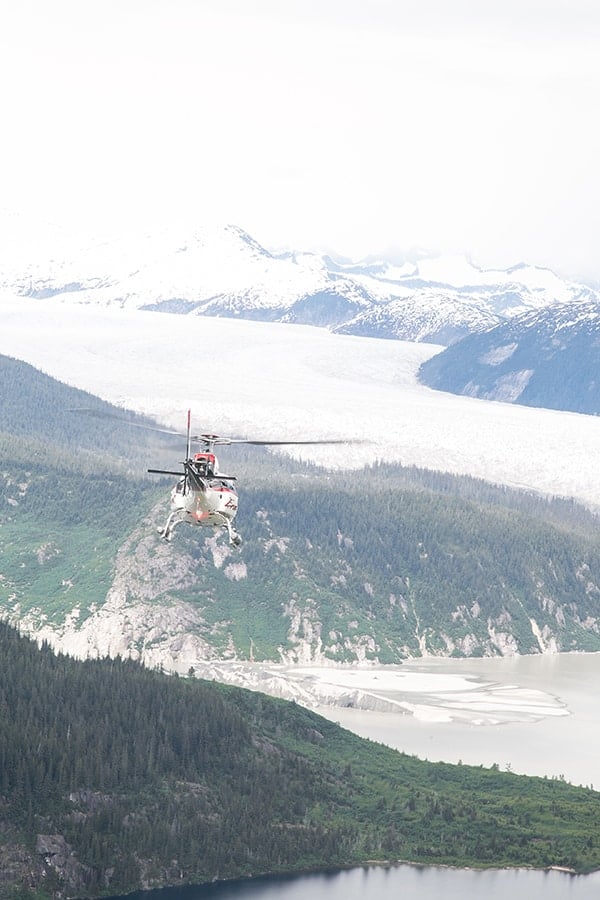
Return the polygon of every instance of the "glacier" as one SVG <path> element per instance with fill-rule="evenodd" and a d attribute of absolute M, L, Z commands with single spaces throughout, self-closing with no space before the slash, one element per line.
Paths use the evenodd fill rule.
<path fill-rule="evenodd" d="M 378 459 L 474 477 L 547 495 L 572 497 L 594 509 L 600 508 L 600 485 L 596 468 L 600 452 L 600 421 L 596 417 L 547 409 L 521 407 L 432 390 L 416 382 L 420 364 L 442 350 L 442 346 L 336 334 L 318 327 L 222 318 L 181 316 L 133 309 L 72 304 L 59 298 L 35 299 L 6 293 L 0 294 L 3 327 L 0 333 L 0 353 L 23 360 L 64 382 L 86 390 L 121 407 L 146 414 L 171 428 L 182 429 L 188 407 L 192 409 L 194 430 L 208 430 L 231 437 L 282 440 L 345 438 L 365 443 L 286 449 L 287 453 L 328 467 L 356 470 Z"/>

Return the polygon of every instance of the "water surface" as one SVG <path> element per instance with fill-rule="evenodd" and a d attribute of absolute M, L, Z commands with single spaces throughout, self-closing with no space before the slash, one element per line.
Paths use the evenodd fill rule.
<path fill-rule="evenodd" d="M 527 870 L 489 870 L 479 871 L 402 865 L 391 867 L 359 867 L 339 872 L 283 877 L 274 877 L 174 889 L 128 895 L 124 900 L 441 900 L 462 900 L 466 897 L 489 900 L 594 900 L 600 896 L 600 873 L 587 876 L 573 876 L 560 872 L 539 872 Z"/>

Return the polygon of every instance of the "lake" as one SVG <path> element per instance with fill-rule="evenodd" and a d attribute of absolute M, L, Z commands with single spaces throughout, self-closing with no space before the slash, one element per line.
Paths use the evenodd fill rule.
<path fill-rule="evenodd" d="M 587 876 L 572 876 L 559 872 L 540 872 L 524 870 L 497 870 L 477 871 L 401 865 L 392 867 L 359 867 L 343 871 L 284 877 L 274 877 L 131 894 L 114 900 L 441 900 L 462 900 L 466 897 L 489 900 L 595 900 L 600 896 L 600 872 Z"/>
<path fill-rule="evenodd" d="M 573 784 L 600 787 L 600 653 L 582 654 L 577 653 L 486 659 L 409 661 L 400 668 L 409 673 L 424 673 L 465 677 L 486 686 L 500 686 L 506 691 L 515 688 L 513 714 L 507 714 L 499 724 L 473 724 L 473 717 L 462 721 L 455 717 L 445 721 L 426 716 L 402 715 L 363 710 L 319 707 L 318 712 L 363 736 L 429 760 L 490 766 L 496 762 L 503 770 L 509 766 L 516 773 L 558 777 L 563 776 Z M 548 703 L 546 710 L 525 703 L 534 691 L 546 695 Z M 456 691 L 448 697 L 454 704 L 450 715 L 456 715 Z"/>

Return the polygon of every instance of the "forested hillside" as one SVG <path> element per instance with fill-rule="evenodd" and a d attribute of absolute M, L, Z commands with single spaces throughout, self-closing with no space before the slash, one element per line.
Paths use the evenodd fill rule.
<path fill-rule="evenodd" d="M 159 540 L 155 527 L 164 520 L 170 482 L 151 480 L 144 472 L 161 452 L 171 466 L 181 458 L 181 446 L 169 451 L 152 443 L 154 435 L 115 421 L 73 414 L 72 407 L 101 403 L 12 360 L 3 400 L 0 487 L 0 607 L 9 619 L 31 634 L 41 634 L 66 651 L 95 656 L 118 652 L 183 672 L 210 655 L 229 658 L 347 662 L 361 660 L 392 662 L 423 654 L 470 655 L 600 649 L 600 542 L 597 518 L 570 501 L 548 500 L 497 488 L 479 481 L 384 465 L 358 472 L 331 474 L 254 449 L 224 448 L 222 464 L 239 475 L 240 509 L 237 522 L 245 541 L 239 553 L 205 531 L 182 526 L 169 546 Z M 25 435 L 22 407 L 34 406 L 36 396 L 40 406 Z M 114 445 L 106 435 L 114 430 Z"/>
<path fill-rule="evenodd" d="M 0 434 L 2 459 L 18 447 L 17 456 L 36 464 L 46 457 L 54 463 L 57 469 L 61 466 L 70 471 L 74 468 L 83 474 L 98 468 L 114 472 L 117 465 L 132 475 L 145 472 L 144 457 L 153 453 L 163 459 L 163 452 L 167 447 L 172 454 L 179 445 L 177 439 L 166 435 L 150 433 L 112 417 L 118 411 L 113 406 L 86 392 L 60 382 L 42 373 L 23 361 L 0 355 Z M 131 412 L 121 412 L 123 419 L 130 423 L 152 425 L 151 421 Z M 9 437 L 26 439 L 32 442 L 25 451 L 18 442 L 10 441 Z M 82 410 L 92 409 L 103 416 L 80 414 Z"/>
<path fill-rule="evenodd" d="M 460 865 L 561 865 L 583 872 L 600 866 L 600 848 L 593 831 L 600 815 L 600 794 L 589 789 L 575 788 L 561 781 L 519 776 L 490 769 L 423 762 L 362 739 L 296 705 L 222 685 L 167 676 L 120 659 L 79 662 L 37 646 L 0 623 L 0 896 L 11 897 L 20 889 L 41 890 L 41 896 L 96 897 L 150 887 L 320 866 L 335 866 L 377 859 L 399 859 Z"/>

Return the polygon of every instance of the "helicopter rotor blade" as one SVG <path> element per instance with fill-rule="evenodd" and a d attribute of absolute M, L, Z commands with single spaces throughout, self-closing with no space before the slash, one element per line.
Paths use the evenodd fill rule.
<path fill-rule="evenodd" d="M 212 435 L 194 435 L 190 437 L 190 442 L 206 445 L 218 445 L 225 446 L 243 444 L 259 446 L 283 446 L 306 445 L 323 445 L 362 444 L 367 442 L 360 439 L 329 439 L 307 440 L 266 440 L 239 438 L 230 438 L 224 437 Z"/>
<path fill-rule="evenodd" d="M 321 445 L 344 444 L 356 444 L 365 443 L 365 441 L 352 439 L 332 439 L 310 440 L 300 440 L 294 441 L 239 439 L 231 439 L 226 442 L 232 444 L 246 444 L 262 446 L 284 446 L 307 445 Z"/>
<path fill-rule="evenodd" d="M 270 440 L 223 437 L 213 433 L 191 434 L 191 410 L 187 411 L 187 428 L 185 432 L 134 422 L 119 415 L 92 408 L 83 407 L 71 409 L 71 411 L 99 418 L 106 418 L 115 420 L 132 427 L 178 437 L 186 437 L 187 449 L 186 457 L 190 459 L 190 449 L 192 444 L 213 445 L 222 445 L 245 444 L 259 446 L 281 446 L 363 444 L 369 442 L 359 439 L 351 439 L 285 440 Z"/>
<path fill-rule="evenodd" d="M 185 433 L 156 426 L 152 426 L 132 421 L 120 415 L 110 413 L 105 411 L 92 408 L 82 407 L 80 408 L 71 408 L 69 411 L 74 413 L 87 415 L 95 418 L 110 419 L 114 420 L 126 425 L 144 430 L 151 431 L 176 436 L 185 436 Z"/>
<path fill-rule="evenodd" d="M 191 435 L 191 409 L 187 413 L 187 430 L 183 431 L 157 426 L 153 426 L 132 421 L 121 415 L 102 410 L 89 407 L 81 407 L 77 408 L 72 408 L 68 411 L 75 413 L 103 419 L 111 419 L 125 425 L 144 430 L 177 437 L 185 437 L 187 442 L 187 450 L 186 457 L 190 458 L 190 445 L 193 443 L 203 444 L 210 443 L 230 443 L 228 439 L 212 434 Z"/>

